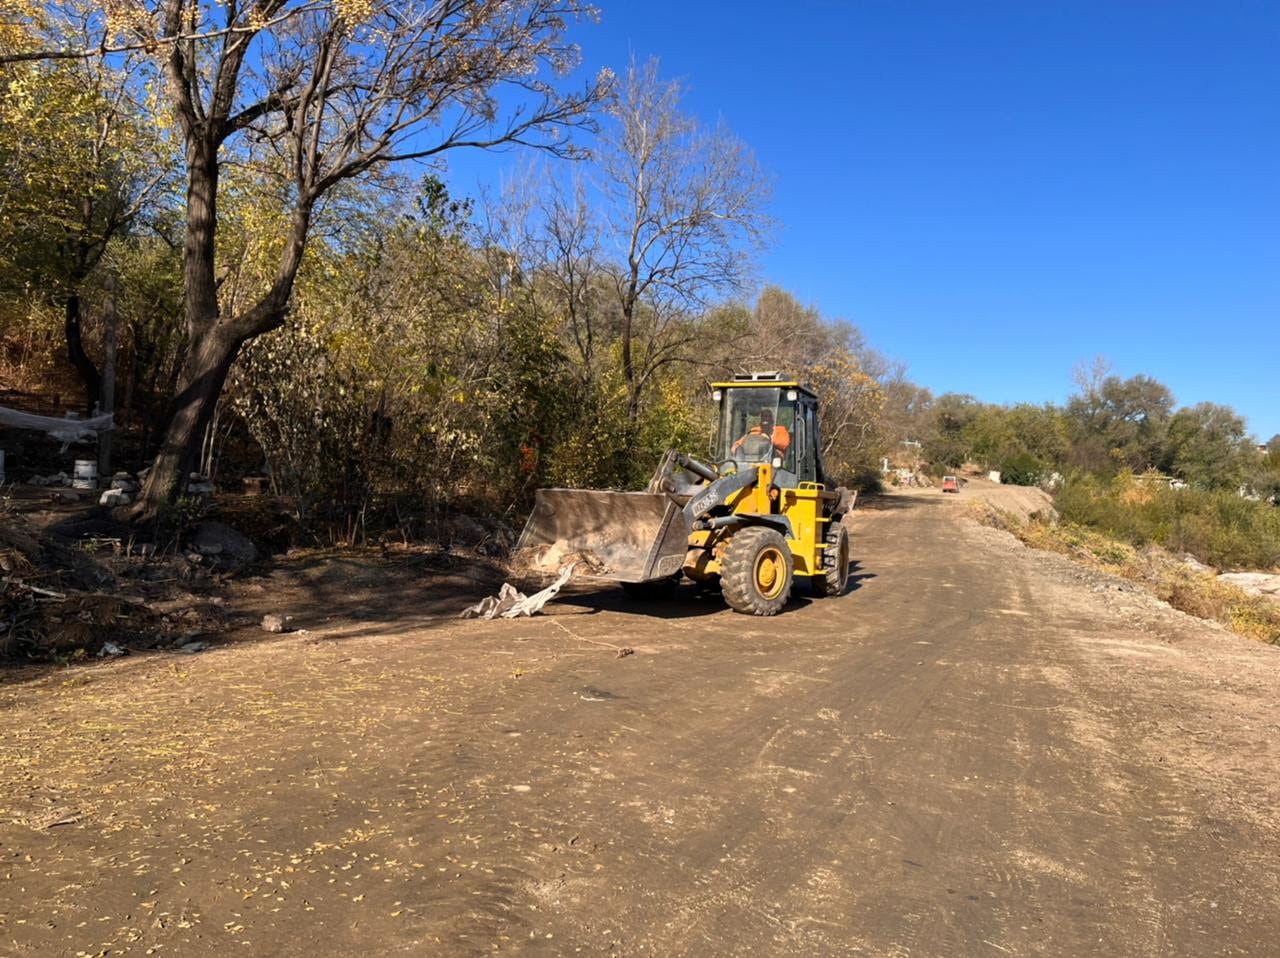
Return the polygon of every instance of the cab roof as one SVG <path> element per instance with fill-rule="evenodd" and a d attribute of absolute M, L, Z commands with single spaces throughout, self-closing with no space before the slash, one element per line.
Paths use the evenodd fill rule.
<path fill-rule="evenodd" d="M 764 372 L 744 373 L 736 374 L 733 380 L 710 383 L 712 389 L 722 389 L 760 388 L 762 387 L 795 389 L 802 392 L 808 397 L 816 399 L 816 395 L 810 387 L 796 380 L 788 378 L 777 372 Z"/>

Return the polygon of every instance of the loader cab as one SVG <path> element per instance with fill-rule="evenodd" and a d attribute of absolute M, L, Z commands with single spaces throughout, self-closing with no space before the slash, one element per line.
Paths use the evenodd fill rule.
<path fill-rule="evenodd" d="M 751 373 L 727 382 L 713 383 L 713 398 L 719 405 L 719 423 L 712 445 L 712 454 L 723 475 L 767 461 L 774 466 L 777 485 L 791 488 L 802 482 L 823 482 L 817 421 L 817 398 L 809 389 L 776 373 Z"/>

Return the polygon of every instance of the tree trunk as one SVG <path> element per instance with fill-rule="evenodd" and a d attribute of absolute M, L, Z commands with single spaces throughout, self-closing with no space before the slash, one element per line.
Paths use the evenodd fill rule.
<path fill-rule="evenodd" d="M 282 325 L 305 246 L 312 210 L 311 199 L 300 199 L 295 207 L 281 263 L 271 288 L 257 304 L 235 317 L 221 316 L 215 272 L 218 166 L 216 137 L 210 133 L 188 140 L 187 224 L 184 251 L 184 295 L 188 343 L 162 443 L 132 515 L 135 521 L 155 520 L 164 505 L 172 502 L 184 491 L 189 474 L 198 466 L 203 442 L 228 374 L 244 342 Z"/>
<path fill-rule="evenodd" d="M 622 303 L 621 354 L 624 378 L 628 395 L 627 416 L 633 428 L 639 417 L 639 393 L 633 355 L 633 336 L 635 312 L 638 298 L 636 272 L 633 266 L 631 278 Z"/>
<path fill-rule="evenodd" d="M 81 300 L 78 292 L 74 291 L 68 293 L 64 306 L 64 325 L 68 359 L 78 372 L 85 389 L 85 414 L 91 416 L 100 396 L 102 385 L 102 378 L 96 366 L 85 350 L 83 344 L 81 320 Z"/>
<path fill-rule="evenodd" d="M 107 293 L 103 318 L 104 322 L 104 362 L 99 407 L 102 414 L 114 413 L 115 401 L 118 318 L 116 310 L 114 276 L 109 274 L 107 278 Z M 112 475 L 111 468 L 111 455 L 114 429 L 108 429 L 99 434 L 99 475 L 108 478 Z"/>
<path fill-rule="evenodd" d="M 136 521 L 154 520 L 163 506 L 174 501 L 185 489 L 189 474 L 196 467 L 201 441 L 241 343 L 230 335 L 224 323 L 220 322 L 214 268 L 216 237 L 216 202 L 219 173 L 216 144 L 210 138 L 199 137 L 188 140 L 187 226 L 184 247 L 184 269 L 185 317 L 188 336 L 187 350 L 172 401 L 162 443 L 132 514 Z"/>
<path fill-rule="evenodd" d="M 134 512 L 135 519 L 144 521 L 154 519 L 161 508 L 182 493 L 190 473 L 196 468 L 204 432 L 211 420 L 228 374 L 240 349 L 241 343 L 229 338 L 224 329 L 215 326 L 209 333 L 190 343 L 171 410 L 169 422 L 160 450 L 152 465 Z"/>

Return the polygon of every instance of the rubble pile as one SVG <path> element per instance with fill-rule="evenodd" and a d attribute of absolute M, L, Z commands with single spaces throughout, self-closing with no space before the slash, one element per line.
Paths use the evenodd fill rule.
<path fill-rule="evenodd" d="M 37 530 L 23 516 L 9 515 L 0 524 L 0 660 L 68 660 L 90 656 L 111 657 L 138 649 L 172 648 L 196 652 L 202 637 L 222 631 L 230 623 L 220 595 L 222 577 L 257 559 L 252 541 L 219 522 L 204 522 L 183 545 L 158 549 L 154 543 L 135 541 L 128 526 L 99 519 L 74 520 Z"/>
<path fill-rule="evenodd" d="M 116 471 L 106 483 L 98 498 L 99 505 L 107 507 L 127 506 L 133 503 L 146 481 L 149 467 L 136 472 Z M 26 480 L 28 485 L 58 489 L 71 489 L 76 488 L 74 479 L 63 470 L 55 474 L 43 475 L 33 475 Z M 189 475 L 187 494 L 207 501 L 211 499 L 216 489 L 210 477 L 194 472 Z M 80 498 L 76 495 L 69 494 L 60 501 L 76 502 Z"/>

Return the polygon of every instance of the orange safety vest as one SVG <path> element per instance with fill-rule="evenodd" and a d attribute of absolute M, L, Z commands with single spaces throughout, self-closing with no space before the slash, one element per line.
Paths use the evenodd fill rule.
<path fill-rule="evenodd" d="M 791 442 L 789 431 L 781 425 L 774 425 L 772 435 L 773 446 L 784 455 Z M 758 435 L 763 434 L 762 426 L 752 426 L 747 435 Z M 746 435 L 735 442 L 733 446 L 734 451 L 741 447 L 746 437 Z"/>

